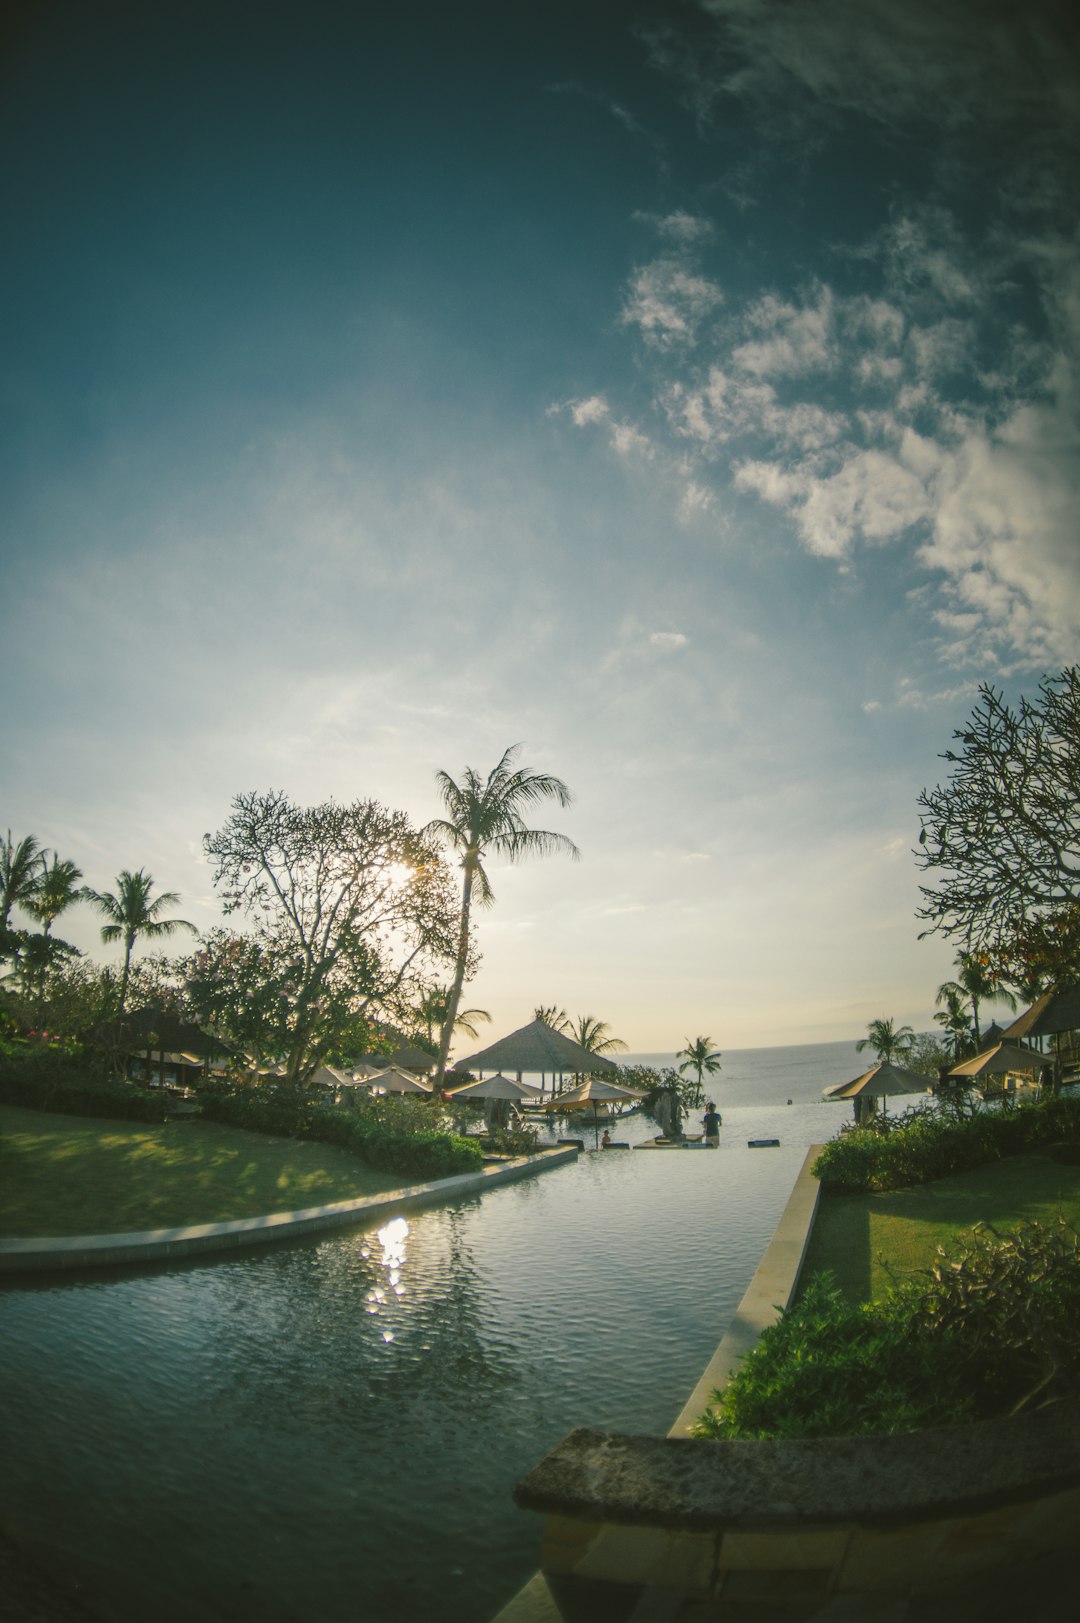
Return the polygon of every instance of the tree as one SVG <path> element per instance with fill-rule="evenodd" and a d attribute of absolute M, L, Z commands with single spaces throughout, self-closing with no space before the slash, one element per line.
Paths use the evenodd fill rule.
<path fill-rule="evenodd" d="M 39 880 L 38 861 L 42 854 L 39 842 L 32 834 L 15 843 L 9 828 L 5 841 L 0 842 L 0 953 L 4 952 L 10 936 L 10 915 L 12 908 L 18 905 L 25 907 L 34 898 Z"/>
<path fill-rule="evenodd" d="M 696 1074 L 696 1084 L 692 1103 L 696 1105 L 700 1104 L 703 1096 L 703 1079 L 706 1074 L 713 1075 L 720 1071 L 721 1052 L 713 1050 L 711 1036 L 700 1036 L 692 1040 L 688 1039 L 687 1046 L 675 1056 L 682 1062 L 679 1067 L 680 1073 L 692 1069 Z"/>
<path fill-rule="evenodd" d="M 437 1089 L 444 1084 L 451 1037 L 471 949 L 470 925 L 473 896 L 479 906 L 490 906 L 495 898 L 483 863 L 490 856 L 505 857 L 511 864 L 529 857 L 565 853 L 576 859 L 580 854 L 573 842 L 561 834 L 526 827 L 522 813 L 539 802 L 553 798 L 563 808 L 571 804 L 571 794 L 561 779 L 545 773 L 531 773 L 514 766 L 520 746 L 511 746 L 484 781 L 473 768 L 465 768 L 460 785 L 441 769 L 435 776 L 448 816 L 432 820 L 425 831 L 459 854 L 462 878 L 457 949 L 448 1020 L 443 1029 L 435 1080 Z"/>
<path fill-rule="evenodd" d="M 582 1047 L 591 1053 L 603 1056 L 616 1052 L 625 1052 L 628 1046 L 624 1041 L 611 1034 L 609 1025 L 590 1015 L 582 1015 L 569 1027 L 569 1035 Z"/>
<path fill-rule="evenodd" d="M 933 1018 L 939 1023 L 952 1043 L 952 1057 L 955 1063 L 960 1060 L 971 1043 L 973 1032 L 973 1022 L 965 1003 L 963 989 L 953 982 L 945 982 L 938 990 L 936 1001 L 939 1005 L 944 1005 Z"/>
<path fill-rule="evenodd" d="M 921 824 L 917 861 L 935 883 L 921 888 L 924 902 L 917 915 L 928 924 L 924 934 L 938 932 L 962 941 L 966 952 L 990 955 L 1001 968 L 1013 965 L 1016 979 L 1024 972 L 1024 958 L 1038 950 L 1041 938 L 1052 949 L 1055 924 L 1080 904 L 1080 666 L 1072 666 L 1054 678 L 1043 678 L 1034 700 L 1023 698 L 1015 711 L 990 684 L 983 684 L 968 725 L 952 734 L 959 747 L 943 753 L 951 771 L 946 784 L 920 794 Z M 1073 973 L 1080 964 L 1065 965 Z"/>
<path fill-rule="evenodd" d="M 451 987 L 439 985 L 430 989 L 423 997 L 417 1011 L 421 1027 L 423 1044 L 437 1054 L 443 1029 L 448 1013 Z M 475 1041 L 479 1035 L 477 1027 L 481 1023 L 490 1023 L 492 1017 L 488 1011 L 478 1008 L 458 1011 L 455 1021 L 455 1031 L 461 1031 Z"/>
<path fill-rule="evenodd" d="M 40 855 L 40 869 L 32 895 L 23 903 L 27 911 L 42 924 L 44 934 L 48 936 L 57 917 L 77 902 L 86 898 L 86 892 L 79 883 L 84 875 L 74 862 L 60 858 L 53 852 L 51 863 L 43 851 Z"/>
<path fill-rule="evenodd" d="M 548 1025 L 554 1030 L 566 1034 L 570 1031 L 570 1021 L 566 1011 L 553 1006 L 539 1006 L 534 1009 L 534 1019 Z"/>
<path fill-rule="evenodd" d="M 861 1052 L 867 1048 L 873 1049 L 880 1063 L 896 1063 L 906 1057 L 915 1040 L 915 1034 L 909 1026 L 896 1027 L 892 1018 L 879 1018 L 868 1023 L 868 1036 L 859 1040 L 855 1044 L 856 1050 Z"/>
<path fill-rule="evenodd" d="M 101 927 L 101 940 L 106 943 L 123 940 L 124 956 L 116 1017 L 122 1018 L 125 1010 L 133 949 L 139 938 L 158 939 L 168 937 L 182 929 L 197 933 L 194 925 L 183 919 L 161 917 L 164 910 L 180 903 L 179 893 L 162 892 L 152 902 L 153 877 L 142 868 L 134 873 L 123 869 L 117 877 L 115 893 L 87 890 L 84 897 L 110 921 Z"/>
<path fill-rule="evenodd" d="M 947 1002 L 950 991 L 961 1003 L 966 999 L 971 1005 L 971 1021 L 976 1049 L 982 1044 L 979 1017 L 981 1004 L 986 1001 L 1005 1002 L 1011 1010 L 1016 1008 L 1016 999 L 990 966 L 989 958 L 960 951 L 956 957 L 957 973 L 955 980 L 941 984 L 937 994 L 937 1003 Z"/>
<path fill-rule="evenodd" d="M 203 843 L 215 865 L 214 884 L 222 890 L 227 914 L 242 909 L 253 923 L 249 934 L 212 942 L 213 958 L 198 986 L 202 1007 L 211 1009 L 211 974 L 216 975 L 220 1007 L 233 1009 L 233 1033 L 239 1029 L 239 1001 L 276 1012 L 270 1025 L 246 1028 L 271 1033 L 291 1084 L 303 1083 L 324 1057 L 347 1044 L 363 1023 L 409 1021 L 432 982 L 436 968 L 453 962 L 456 917 L 450 876 L 431 839 L 415 831 L 405 814 L 369 800 L 340 805 L 331 801 L 312 807 L 295 807 L 281 791 L 238 795 L 227 824 Z"/>

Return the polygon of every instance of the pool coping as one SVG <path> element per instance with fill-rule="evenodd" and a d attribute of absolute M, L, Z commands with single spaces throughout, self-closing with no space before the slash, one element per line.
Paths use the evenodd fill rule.
<path fill-rule="evenodd" d="M 258 1217 L 198 1225 L 100 1235 L 50 1236 L 0 1240 L 0 1274 L 126 1266 L 232 1250 L 353 1226 L 359 1226 L 514 1182 L 577 1160 L 579 1152 L 576 1146 L 561 1147 L 487 1166 L 480 1170 L 348 1201 Z"/>

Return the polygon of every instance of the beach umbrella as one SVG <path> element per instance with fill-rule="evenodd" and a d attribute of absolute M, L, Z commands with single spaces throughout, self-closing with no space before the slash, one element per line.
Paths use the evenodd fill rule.
<path fill-rule="evenodd" d="M 455 1063 L 453 1070 L 480 1070 L 509 1071 L 519 1075 L 524 1072 L 558 1075 L 572 1074 L 617 1073 L 619 1068 L 612 1061 L 593 1053 L 540 1020 L 535 1020 L 480 1052 Z"/>
<path fill-rule="evenodd" d="M 412 1074 L 395 1066 L 389 1066 L 377 1072 L 370 1080 L 370 1084 L 373 1089 L 393 1093 L 430 1095 L 432 1091 L 431 1085 Z"/>
<path fill-rule="evenodd" d="M 396 1050 L 390 1057 L 390 1063 L 399 1068 L 417 1073 L 424 1074 L 434 1068 L 436 1061 L 435 1056 L 416 1045 L 404 1045 Z"/>
<path fill-rule="evenodd" d="M 866 1072 L 849 1082 L 830 1085 L 822 1090 L 824 1097 L 830 1099 L 852 1099 L 856 1123 L 866 1119 L 872 1113 L 875 1100 L 896 1096 L 928 1092 L 929 1085 L 927 1077 L 887 1062 L 880 1062 Z"/>
<path fill-rule="evenodd" d="M 577 1087 L 555 1096 L 552 1100 L 546 1102 L 544 1108 L 549 1111 L 558 1111 L 564 1113 L 575 1113 L 592 1105 L 596 1140 L 599 1145 L 599 1107 L 603 1104 L 627 1103 L 641 1100 L 644 1096 L 642 1092 L 609 1082 L 600 1077 L 589 1077 Z"/>
<path fill-rule="evenodd" d="M 499 1073 L 491 1077 L 463 1085 L 450 1090 L 450 1097 L 456 1099 L 497 1100 L 517 1102 L 542 1097 L 541 1090 L 523 1082 Z"/>

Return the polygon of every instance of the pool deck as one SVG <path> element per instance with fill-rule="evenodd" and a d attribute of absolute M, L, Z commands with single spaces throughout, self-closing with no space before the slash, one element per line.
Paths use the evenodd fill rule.
<path fill-rule="evenodd" d="M 100 1235 L 55 1236 L 0 1240 L 0 1274 L 81 1270 L 152 1263 L 250 1247 L 351 1226 L 368 1227 L 398 1215 L 461 1198 L 539 1174 L 576 1160 L 580 1151 L 573 1144 L 484 1166 L 480 1172 L 468 1173 L 343 1202 L 246 1219 L 182 1227 Z"/>

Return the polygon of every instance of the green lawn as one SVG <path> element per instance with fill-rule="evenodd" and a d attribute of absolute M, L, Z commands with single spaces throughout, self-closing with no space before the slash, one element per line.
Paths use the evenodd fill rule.
<path fill-rule="evenodd" d="M 1059 1213 L 1080 1230 L 1080 1168 L 1033 1154 L 1008 1158 L 925 1184 L 885 1193 L 858 1195 L 823 1194 L 801 1278 L 805 1282 L 815 1270 L 831 1268 L 844 1294 L 854 1302 L 880 1296 L 891 1282 L 889 1270 L 900 1281 L 932 1260 L 937 1243 L 948 1247 L 982 1220 L 1003 1231 L 1013 1228 L 1024 1219 L 1053 1220 Z"/>
<path fill-rule="evenodd" d="M 328 1145 L 273 1138 L 196 1120 L 151 1125 L 56 1115 L 0 1105 L 0 1237 L 20 1237 L 121 1232 L 235 1219 L 335 1202 L 395 1189 L 404 1181 L 397 1175 L 371 1170 L 355 1157 Z"/>

